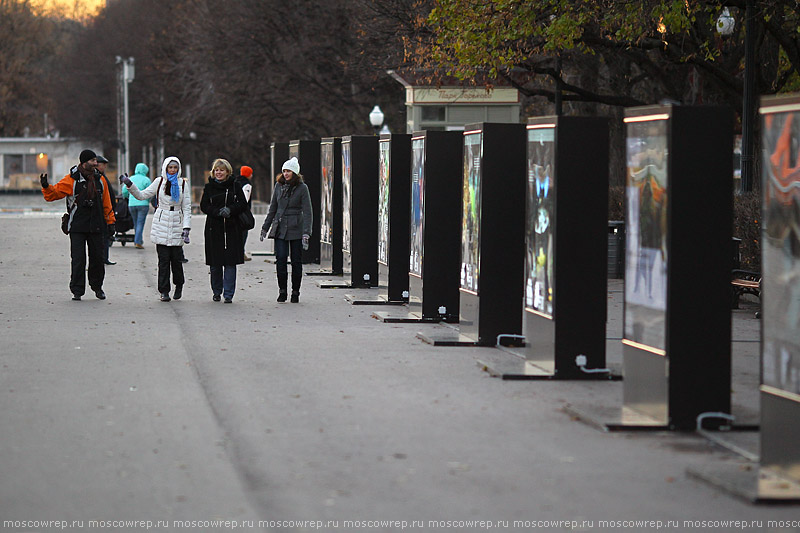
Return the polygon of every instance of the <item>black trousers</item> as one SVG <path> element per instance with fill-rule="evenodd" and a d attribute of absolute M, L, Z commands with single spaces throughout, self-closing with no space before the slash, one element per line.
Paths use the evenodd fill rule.
<path fill-rule="evenodd" d="M 81 296 L 85 293 L 86 281 L 87 247 L 88 249 L 88 278 L 90 287 L 96 291 L 102 289 L 103 285 L 105 270 L 104 260 L 103 233 L 70 232 L 71 256 L 71 267 L 70 290 L 74 295 Z"/>
<path fill-rule="evenodd" d="M 287 261 L 291 258 L 292 272 L 292 292 L 299 292 L 302 281 L 302 239 L 291 240 L 277 239 L 274 239 L 274 247 L 276 258 L 276 270 L 280 292 L 287 292 L 288 270 Z"/>
<path fill-rule="evenodd" d="M 109 235 L 108 226 L 105 226 L 103 233 L 103 242 L 104 246 L 103 247 L 104 262 L 109 262 L 109 250 L 111 243 L 111 239 L 114 235 Z"/>
<path fill-rule="evenodd" d="M 185 282 L 182 259 L 183 259 L 182 246 L 169 246 L 157 244 L 158 266 L 158 290 L 161 294 L 170 292 L 170 268 L 172 272 L 172 279 L 175 286 L 182 286 Z"/>

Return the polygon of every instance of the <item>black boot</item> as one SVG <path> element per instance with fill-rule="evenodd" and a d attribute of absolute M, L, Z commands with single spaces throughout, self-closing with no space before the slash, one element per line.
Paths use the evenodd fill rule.
<path fill-rule="evenodd" d="M 293 266 L 292 273 L 292 292 L 299 294 L 301 286 L 302 280 L 302 271 L 295 271 Z"/>
<path fill-rule="evenodd" d="M 299 303 L 299 295 L 302 279 L 302 271 L 299 269 L 295 270 L 294 264 L 292 270 L 292 286 L 291 303 Z"/>
<path fill-rule="evenodd" d="M 279 295 L 277 299 L 278 302 L 286 302 L 287 298 L 287 291 L 288 273 L 277 273 L 279 289 Z"/>
<path fill-rule="evenodd" d="M 181 299 L 182 295 L 182 290 L 183 286 L 181 285 L 176 285 L 175 288 L 173 295 L 173 300 L 177 300 Z"/>

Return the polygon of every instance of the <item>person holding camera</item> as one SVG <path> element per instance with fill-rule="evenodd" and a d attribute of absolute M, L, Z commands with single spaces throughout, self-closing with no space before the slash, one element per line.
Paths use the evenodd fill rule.
<path fill-rule="evenodd" d="M 261 242 L 268 236 L 274 239 L 274 247 L 276 258 L 276 268 L 279 290 L 278 302 L 285 302 L 287 298 L 287 289 L 288 275 L 287 260 L 291 254 L 292 276 L 292 284 L 291 303 L 298 303 L 302 277 L 302 250 L 307 250 L 312 229 L 313 218 L 310 193 L 300 174 L 300 167 L 296 156 L 283 163 L 281 174 L 276 177 L 277 184 L 274 190 L 268 213 L 262 227 L 260 238 Z"/>
<path fill-rule="evenodd" d="M 66 230 L 70 238 L 71 254 L 71 274 L 69 287 L 72 294 L 72 299 L 78 301 L 85 294 L 87 253 L 88 247 L 88 283 L 98 299 L 106 299 L 103 287 L 105 273 L 104 254 L 104 235 L 114 235 L 115 218 L 109 192 L 100 173 L 97 169 L 98 161 L 95 153 L 88 149 L 82 151 L 79 157 L 80 163 L 70 169 L 70 173 L 54 185 L 49 185 L 47 173 L 39 175 L 44 199 L 49 202 L 66 198 L 68 218 Z"/>

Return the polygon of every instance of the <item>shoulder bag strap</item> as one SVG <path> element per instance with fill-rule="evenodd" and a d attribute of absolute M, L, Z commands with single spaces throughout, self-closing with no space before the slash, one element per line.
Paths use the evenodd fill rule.
<path fill-rule="evenodd" d="M 159 182 L 159 184 L 156 190 L 156 193 L 154 197 L 155 202 L 154 209 L 158 209 L 159 202 L 158 199 L 160 193 L 160 189 L 163 183 L 163 177 L 160 177 Z"/>

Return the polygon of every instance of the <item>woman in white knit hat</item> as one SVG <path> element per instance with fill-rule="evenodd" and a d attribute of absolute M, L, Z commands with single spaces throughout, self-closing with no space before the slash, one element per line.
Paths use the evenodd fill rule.
<path fill-rule="evenodd" d="M 268 213 L 261 230 L 260 241 L 268 236 L 275 240 L 276 267 L 279 290 L 278 302 L 285 302 L 287 298 L 288 275 L 287 260 L 291 255 L 292 273 L 292 284 L 291 303 L 299 303 L 299 295 L 302 278 L 302 250 L 308 249 L 308 244 L 312 229 L 313 219 L 310 194 L 301 174 L 299 163 L 295 156 L 283 164 L 281 173 L 276 178 L 277 184 L 274 190 Z"/>

